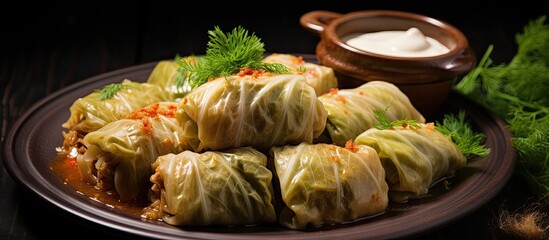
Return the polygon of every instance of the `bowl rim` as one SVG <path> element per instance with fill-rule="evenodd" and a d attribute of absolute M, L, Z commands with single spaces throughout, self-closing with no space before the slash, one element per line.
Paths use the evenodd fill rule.
<path fill-rule="evenodd" d="M 350 12 L 343 14 L 329 23 L 322 31 L 322 37 L 325 41 L 331 39 L 335 44 L 344 49 L 354 53 L 374 58 L 402 61 L 412 61 L 437 59 L 450 57 L 464 52 L 470 47 L 468 40 L 461 30 L 448 22 L 422 14 L 397 10 L 387 10 L 379 9 L 377 10 L 362 10 Z M 373 18 L 376 17 L 393 17 L 427 23 L 428 24 L 440 29 L 449 35 L 454 37 L 456 45 L 449 50 L 448 52 L 434 56 L 412 57 L 403 57 L 379 54 L 359 49 L 346 44 L 344 40 L 337 33 L 336 29 L 343 24 L 354 20 L 366 18 Z"/>

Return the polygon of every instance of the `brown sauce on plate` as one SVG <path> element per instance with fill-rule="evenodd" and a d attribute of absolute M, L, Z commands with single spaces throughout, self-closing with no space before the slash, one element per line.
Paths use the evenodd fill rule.
<path fill-rule="evenodd" d="M 66 184 L 76 191 L 92 199 L 103 203 L 108 206 L 130 213 L 140 216 L 143 212 L 144 208 L 148 206 L 150 203 L 121 202 L 115 192 L 107 191 L 102 191 L 87 183 L 81 176 L 75 158 L 68 157 L 64 154 L 59 154 L 56 158 L 51 161 L 50 167 L 63 181 Z"/>

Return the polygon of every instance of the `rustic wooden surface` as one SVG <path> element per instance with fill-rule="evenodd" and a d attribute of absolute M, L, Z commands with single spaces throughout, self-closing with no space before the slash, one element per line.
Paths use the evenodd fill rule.
<path fill-rule="evenodd" d="M 495 61 L 508 61 L 516 49 L 514 37 L 529 20 L 548 13 L 541 7 L 530 6 L 522 9 L 516 5 L 504 6 L 498 10 L 492 7 L 481 8 L 474 5 L 454 7 L 455 2 L 401 1 L 324 1 L 312 1 L 307 4 L 295 2 L 263 2 L 256 5 L 228 1 L 213 8 L 214 2 L 188 4 L 151 1 L 147 3 L 132 2 L 116 8 L 90 2 L 82 2 L 69 5 L 57 5 L 17 3 L 15 7 L 3 7 L 0 11 L 0 83 L 1 115 L 0 132 L 3 140 L 13 123 L 33 104 L 58 90 L 95 75 L 143 63 L 172 58 L 176 55 L 203 54 L 206 47 L 207 32 L 217 25 L 226 31 L 240 25 L 262 38 L 268 52 L 313 54 L 319 38 L 304 30 L 299 24 L 299 16 L 311 10 L 327 10 L 343 13 L 360 10 L 377 9 L 405 10 L 431 16 L 448 22 L 461 29 L 468 38 L 473 49 L 481 56 L 490 42 L 495 45 L 493 57 Z M 131 237 L 94 224 L 82 224 L 81 220 L 61 211 L 17 185 L 0 163 L 0 239 L 48 239 L 62 237 L 108 238 L 125 239 Z M 512 237 L 497 228 L 497 217 L 502 207 L 513 210 L 530 201 L 532 197 L 520 178 L 514 176 L 500 194 L 477 211 L 446 226 L 409 238 L 416 239 L 505 239 Z M 69 231 L 78 233 L 73 236 Z"/>

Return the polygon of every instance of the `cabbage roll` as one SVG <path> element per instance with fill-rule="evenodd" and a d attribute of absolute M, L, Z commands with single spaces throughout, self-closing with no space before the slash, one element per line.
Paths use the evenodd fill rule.
<path fill-rule="evenodd" d="M 78 99 L 70 106 L 70 116 L 68 120 L 62 124 L 62 127 L 69 130 L 64 136 L 64 140 L 63 147 L 65 151 L 70 151 L 72 147 L 77 146 L 82 137 L 88 133 L 96 130 L 111 122 L 118 120 L 135 110 L 149 105 L 153 103 L 168 100 L 168 95 L 158 86 L 153 84 L 136 82 L 126 79 L 120 82 L 121 88 L 110 98 L 102 100 L 100 91 L 95 91 L 84 97 Z"/>
<path fill-rule="evenodd" d="M 325 66 L 309 62 L 303 60 L 302 56 L 298 56 L 287 54 L 274 53 L 267 56 L 262 61 L 269 63 L 279 63 L 284 65 L 288 67 L 292 72 L 299 73 L 304 75 L 308 84 L 314 88 L 317 95 L 318 96 L 324 93 L 326 93 L 332 88 L 337 88 L 338 84 L 337 79 L 332 68 Z"/>
<path fill-rule="evenodd" d="M 328 113 L 326 127 L 330 140 L 337 145 L 344 146 L 346 141 L 355 139 L 357 136 L 378 123 L 374 114 L 374 110 L 386 111 L 385 112 L 390 121 L 401 120 L 415 120 L 424 124 L 425 119 L 422 115 L 411 103 L 408 97 L 397 87 L 394 84 L 382 81 L 371 81 L 352 89 L 333 89 L 328 93 L 318 97 L 323 104 Z"/>
<path fill-rule="evenodd" d="M 444 177 L 452 175 L 454 171 L 465 166 L 466 162 L 466 158 L 452 141 L 450 137 L 438 131 L 432 122 L 427 124 L 419 124 L 420 128 L 399 127 L 385 130 L 381 130 L 374 128 L 368 130 L 358 136 L 355 142 L 359 145 L 367 145 L 373 147 L 378 153 L 383 166 L 386 172 L 386 177 L 389 188 L 389 196 L 391 201 L 402 202 L 422 196 L 428 193 L 429 187 Z"/>
<path fill-rule="evenodd" d="M 177 154 L 168 154 L 160 157 L 151 165 L 155 172 L 150 179 L 154 184 L 151 189 L 154 193 L 151 206 L 146 209 L 145 216 L 154 219 L 161 219 L 171 225 L 185 226 L 224 225 L 230 226 L 239 225 L 252 225 L 275 222 L 277 217 L 274 208 L 273 201 L 272 172 L 266 167 L 267 158 L 264 154 L 250 147 L 242 147 L 221 152 L 213 151 L 198 153 L 187 151 Z"/>
<path fill-rule="evenodd" d="M 160 86 L 168 95 L 169 101 L 178 101 L 191 91 L 193 89 L 188 82 L 183 81 L 183 77 L 184 77 L 186 73 L 180 73 L 180 71 L 184 71 L 180 67 L 177 62 L 178 61 L 196 62 L 199 57 L 193 56 L 189 56 L 178 59 L 174 61 L 168 60 L 159 61 L 155 66 L 152 71 L 147 80 L 147 83 L 155 84 Z M 181 81 L 181 86 L 178 86 L 178 78 L 182 78 Z"/>
<path fill-rule="evenodd" d="M 217 150 L 247 146 L 251 146 L 261 151 L 267 150 L 272 146 L 310 142 L 322 133 L 325 126 L 327 113 L 318 99 L 313 88 L 306 83 L 303 75 L 291 74 L 283 74 L 277 75 L 268 74 L 260 76 L 245 75 L 241 76 L 235 75 L 210 81 L 195 89 L 184 98 L 179 106 L 177 117 L 184 129 L 185 139 L 196 152 L 207 150 Z"/>
<path fill-rule="evenodd" d="M 84 180 L 102 190 L 107 191 L 115 191 L 123 202 L 138 202 L 146 200 L 146 195 L 151 185 L 149 178 L 153 172 L 150 164 L 155 161 L 158 156 L 170 153 L 178 153 L 187 149 L 186 145 L 181 136 L 181 129 L 176 120 L 175 115 L 177 105 L 173 103 L 163 102 L 153 104 L 147 107 L 134 111 L 123 119 L 114 121 L 95 131 L 87 134 L 83 139 L 83 143 L 87 149 L 84 153 L 77 156 L 77 163 L 81 174 Z"/>
<path fill-rule="evenodd" d="M 316 144 L 303 143 L 296 146 L 273 147 L 270 152 L 272 156 L 277 178 L 280 185 L 282 199 L 286 206 L 278 218 L 283 226 L 293 229 L 304 229 L 308 227 L 318 227 L 323 225 L 344 223 L 365 217 L 378 215 L 384 212 L 388 205 L 388 186 L 385 180 L 385 172 L 375 150 L 369 146 L 347 143 L 347 147 L 342 147 L 331 144 L 320 143 Z"/>

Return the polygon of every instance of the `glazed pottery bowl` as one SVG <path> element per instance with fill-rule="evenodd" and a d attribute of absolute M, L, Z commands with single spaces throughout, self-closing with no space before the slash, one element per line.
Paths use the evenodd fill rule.
<path fill-rule="evenodd" d="M 301 26 L 320 37 L 320 41 L 316 48 L 316 56 L 323 65 L 333 68 L 339 83 L 339 88 L 353 88 L 372 80 L 380 80 L 393 83 L 408 96 L 416 108 L 426 116 L 438 110 L 446 99 L 456 81 L 474 67 L 476 63 L 476 57 L 469 45 L 467 39 L 460 30 L 446 22 L 426 16 L 414 13 L 389 10 L 368 10 L 352 12 L 344 14 L 328 11 L 316 10 L 302 15 L 300 22 Z M 449 50 L 444 53 L 432 56 L 400 56 L 381 54 L 351 46 L 344 39 L 352 34 L 369 33 L 384 31 L 405 31 L 415 27 L 425 36 L 437 40 Z"/>

